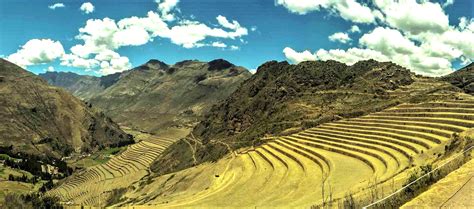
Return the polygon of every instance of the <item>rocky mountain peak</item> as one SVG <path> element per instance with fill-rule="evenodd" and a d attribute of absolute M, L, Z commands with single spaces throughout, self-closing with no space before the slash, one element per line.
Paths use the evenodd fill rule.
<path fill-rule="evenodd" d="M 208 61 L 209 68 L 207 68 L 211 71 L 214 71 L 226 69 L 230 68 L 235 66 L 235 65 L 231 63 L 226 60 L 222 59 L 216 59 L 209 62 Z"/>

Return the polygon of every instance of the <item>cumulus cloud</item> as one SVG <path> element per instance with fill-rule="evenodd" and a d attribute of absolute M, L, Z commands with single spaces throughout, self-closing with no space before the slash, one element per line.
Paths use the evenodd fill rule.
<path fill-rule="evenodd" d="M 167 21 L 171 21 L 175 20 L 175 16 L 174 13 L 170 13 L 177 7 L 177 5 L 179 2 L 179 0 L 155 0 L 156 3 L 158 3 L 158 9 L 161 13 L 161 16 L 163 20 Z"/>
<path fill-rule="evenodd" d="M 62 44 L 58 41 L 54 41 L 50 39 L 32 39 L 27 42 L 16 52 L 8 56 L 6 59 L 20 66 L 24 67 L 37 64 L 43 64 L 51 62 L 56 59 L 61 57 L 65 53 Z"/>
<path fill-rule="evenodd" d="M 352 40 L 347 33 L 339 32 L 333 34 L 328 37 L 330 41 L 336 42 L 340 42 L 345 44 L 346 43 L 350 42 Z"/>
<path fill-rule="evenodd" d="M 56 3 L 52 5 L 49 5 L 48 8 L 54 10 L 57 8 L 62 8 L 66 6 L 62 3 Z"/>
<path fill-rule="evenodd" d="M 80 6 L 80 10 L 84 12 L 85 14 L 89 14 L 93 12 L 95 8 L 93 4 L 90 2 L 86 2 L 84 3 Z"/>
<path fill-rule="evenodd" d="M 99 61 L 92 59 L 83 58 L 77 55 L 73 54 L 66 54 L 61 57 L 61 62 L 60 64 L 64 66 L 74 67 L 86 69 L 90 70 L 91 69 L 95 68 L 99 65 Z"/>
<path fill-rule="evenodd" d="M 464 65 L 474 61 L 474 20 L 464 17 L 459 18 L 459 25 L 449 25 L 448 16 L 442 8 L 455 2 L 447 0 L 443 6 L 439 3 L 427 1 L 405 0 L 396 1 L 390 0 L 374 0 L 371 11 L 378 21 L 374 21 L 374 28 L 360 37 L 357 47 L 346 49 L 320 49 L 313 53 L 307 51 L 297 52 L 290 48 L 285 48 L 284 53 L 287 59 L 295 63 L 305 60 L 323 60 L 332 59 L 351 64 L 363 59 L 375 59 L 381 61 L 391 61 L 424 75 L 437 76 L 448 74 L 453 71 L 452 62 L 461 61 Z M 322 7 L 336 13 L 345 19 L 341 11 L 327 6 L 332 0 L 319 1 L 315 0 L 310 2 L 319 2 L 317 10 Z M 346 37 L 341 34 L 332 34 L 330 40 L 337 41 Z M 353 33 L 360 32 L 360 28 L 355 25 L 347 31 Z M 293 2 L 289 0 L 280 0 L 280 2 Z M 313 10 L 306 10 L 298 14 L 302 14 Z M 291 11 L 290 4 L 285 5 Z"/>
<path fill-rule="evenodd" d="M 200 41 L 202 41 L 208 37 L 220 38 L 229 39 L 233 39 L 244 36 L 248 34 L 248 30 L 246 28 L 240 27 L 235 30 L 231 31 L 226 31 L 221 28 L 212 28 L 202 23 L 188 21 L 190 22 L 185 22 L 180 25 L 174 26 L 166 33 L 163 37 L 169 38 L 174 44 L 180 45 L 186 48 L 202 47 L 204 44 Z"/>
<path fill-rule="evenodd" d="M 224 43 L 220 42 L 214 42 L 211 44 L 213 47 L 221 48 L 225 48 L 228 46 Z"/>
<path fill-rule="evenodd" d="M 317 60 L 317 56 L 311 53 L 310 51 L 306 50 L 302 52 L 297 52 L 291 48 L 287 47 L 285 48 L 284 48 L 283 52 L 287 59 L 294 63 L 300 63 L 298 62 L 308 61 Z"/>
<path fill-rule="evenodd" d="M 351 65 L 357 62 L 362 60 L 373 59 L 380 61 L 389 61 L 388 57 L 377 51 L 369 49 L 351 48 L 347 49 L 349 50 L 334 49 L 330 50 L 319 49 L 315 54 L 318 60 L 334 60 L 345 63 Z"/>
<path fill-rule="evenodd" d="M 426 31 L 440 33 L 449 28 L 449 21 L 448 17 L 443 10 L 440 4 L 426 1 L 419 3 L 414 0 L 408 0 L 396 2 L 389 1 L 375 0 L 376 4 L 382 11 L 385 15 L 386 23 L 391 26 L 404 31 L 415 35 Z"/>
<path fill-rule="evenodd" d="M 376 50 L 381 52 L 384 54 L 395 54 L 399 53 L 404 54 L 409 54 L 413 53 L 416 47 L 415 47 L 414 43 L 407 38 L 402 35 L 398 30 L 388 28 L 378 27 L 369 33 L 365 34 L 360 38 L 359 43 L 364 46 L 368 48 Z"/>
<path fill-rule="evenodd" d="M 63 57 L 61 64 L 63 65 L 83 68 L 88 69 L 100 68 L 99 73 L 104 74 L 108 74 L 127 70 L 131 65 L 128 58 L 120 55 L 115 50 L 125 46 L 138 46 L 146 44 L 150 42 L 156 37 L 168 39 L 175 44 L 187 48 L 205 47 L 228 48 L 233 51 L 239 48 L 234 45 L 230 46 L 219 40 L 226 39 L 239 39 L 248 34 L 248 29 L 242 26 L 235 20 L 230 20 L 221 15 L 216 17 L 218 27 L 212 27 L 200 22 L 176 17 L 174 12 L 179 11 L 177 7 L 179 0 L 155 0 L 158 4 L 158 11 L 149 11 L 146 16 L 142 17 L 133 16 L 121 19 L 117 21 L 111 18 L 95 19 L 89 19 L 84 26 L 79 29 L 79 33 L 75 38 L 84 42 L 76 45 L 70 48 L 71 53 Z M 213 38 L 218 40 L 211 42 L 207 42 L 206 38 Z"/>
<path fill-rule="evenodd" d="M 359 3 L 355 0 L 275 0 L 275 4 L 283 6 L 291 12 L 302 15 L 306 14 L 313 11 L 318 11 L 321 9 L 326 9 L 335 14 L 337 14 L 343 18 L 343 19 L 359 23 L 371 23 L 375 21 L 377 14 L 365 5 Z"/>
<path fill-rule="evenodd" d="M 349 30 L 349 32 L 354 33 L 360 33 L 361 32 L 360 28 L 356 25 L 353 25 Z"/>
<path fill-rule="evenodd" d="M 102 61 L 100 65 L 101 68 L 99 72 L 100 73 L 103 75 L 107 75 L 119 72 L 123 72 L 123 71 L 131 68 L 131 65 L 128 58 L 123 56 L 119 56 L 121 57 L 113 58 L 108 62 L 106 61 Z"/>

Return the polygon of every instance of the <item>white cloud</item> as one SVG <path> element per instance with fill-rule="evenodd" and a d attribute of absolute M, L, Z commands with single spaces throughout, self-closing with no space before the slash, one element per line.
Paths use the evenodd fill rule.
<path fill-rule="evenodd" d="M 380 61 L 391 61 L 414 71 L 419 74 L 434 76 L 439 76 L 447 74 L 453 71 L 451 62 L 456 59 L 461 57 L 465 60 L 471 59 L 462 49 L 468 50 L 471 47 L 459 48 L 452 47 L 457 43 L 460 47 L 465 46 L 466 41 L 474 40 L 472 35 L 465 34 L 464 38 L 453 39 L 451 36 L 461 37 L 460 31 L 454 32 L 449 37 L 437 36 L 423 42 L 419 45 L 416 44 L 397 30 L 388 28 L 378 27 L 376 29 L 364 35 L 359 39 L 359 43 L 362 48 L 350 48 L 346 50 L 340 49 L 330 49 L 332 50 L 319 49 L 316 53 L 312 54 L 308 51 L 298 52 L 285 47 L 285 55 L 287 59 L 296 63 L 306 60 L 327 60 L 332 59 L 349 64 L 353 64 L 359 60 L 374 59 Z M 443 40 L 463 40 L 456 43 L 446 42 Z"/>
<path fill-rule="evenodd" d="M 454 0 L 446 0 L 444 4 L 443 2 L 443 6 L 442 4 L 443 8 L 451 5 L 454 4 Z"/>
<path fill-rule="evenodd" d="M 149 34 L 143 27 L 137 26 L 132 26 L 123 29 L 116 32 L 113 37 L 113 41 L 116 45 L 121 46 L 137 46 L 146 44 L 150 39 L 150 35 Z"/>
<path fill-rule="evenodd" d="M 6 59 L 20 66 L 25 67 L 31 65 L 49 63 L 56 59 L 61 57 L 64 53 L 64 49 L 62 45 L 59 41 L 54 41 L 50 39 L 31 39 L 26 43 L 16 52 L 8 56 Z"/>
<path fill-rule="evenodd" d="M 294 63 L 299 63 L 303 61 L 306 61 L 317 60 L 317 56 L 311 53 L 310 51 L 306 50 L 302 52 L 297 52 L 291 48 L 287 47 L 285 48 L 284 48 L 283 52 L 287 59 Z"/>
<path fill-rule="evenodd" d="M 360 33 L 361 32 L 360 28 L 356 25 L 353 25 L 349 30 L 349 32 L 354 33 Z"/>
<path fill-rule="evenodd" d="M 168 21 L 173 21 L 175 20 L 175 16 L 171 11 L 176 8 L 178 3 L 179 3 L 179 0 L 155 0 L 156 3 L 158 3 L 158 9 L 161 13 L 161 16 L 163 20 Z"/>
<path fill-rule="evenodd" d="M 151 41 L 156 37 L 169 39 L 173 43 L 181 46 L 185 48 L 191 48 L 208 46 L 212 47 L 225 48 L 229 46 L 219 40 L 206 43 L 205 39 L 209 38 L 222 39 L 235 39 L 240 38 L 248 34 L 248 29 L 242 26 L 235 20 L 229 20 L 225 17 L 220 15 L 216 17 L 219 27 L 211 27 L 198 21 L 183 19 L 181 18 L 175 21 L 174 11 L 179 11 L 177 5 L 179 1 L 175 0 L 157 0 L 158 6 L 158 12 L 149 11 L 145 17 L 139 17 L 133 16 L 116 21 L 110 18 L 96 19 L 89 19 L 84 26 L 79 29 L 79 33 L 76 37 L 77 40 L 82 40 L 84 44 L 78 44 L 70 48 L 72 53 L 65 56 L 61 64 L 89 69 L 100 68 L 99 73 L 108 74 L 122 71 L 128 69 L 131 65 L 128 58 L 121 56 L 114 51 L 125 46 L 138 46 L 143 45 Z M 228 48 L 232 51 L 239 48 L 233 45 Z M 174 15 L 172 19 L 170 15 Z"/>
<path fill-rule="evenodd" d="M 361 60 L 374 59 L 381 62 L 390 60 L 386 57 L 386 56 L 379 52 L 374 50 L 369 49 L 351 48 L 347 50 L 335 49 L 333 49 L 328 51 L 323 49 L 318 50 L 315 54 L 316 54 L 317 59 L 324 60 L 334 60 L 345 63 L 351 65 Z"/>
<path fill-rule="evenodd" d="M 359 43 L 364 46 L 381 52 L 384 54 L 390 54 L 390 55 L 398 53 L 405 54 L 412 54 L 416 48 L 414 43 L 407 38 L 402 35 L 398 30 L 388 28 L 378 27 L 369 33 L 365 34 L 360 38 Z"/>
<path fill-rule="evenodd" d="M 70 53 L 66 54 L 63 49 L 61 43 L 52 41 L 48 39 L 42 40 L 34 39 L 29 41 L 16 53 L 9 56 L 8 59 L 20 65 L 25 66 L 50 62 L 55 59 L 61 58 L 61 65 L 80 68 L 84 68 L 87 71 L 93 70 L 104 75 L 112 73 L 124 71 L 130 68 L 131 64 L 128 58 L 117 53 L 116 50 L 125 46 L 138 46 L 146 44 L 151 41 L 156 37 L 168 39 L 173 43 L 186 48 L 205 47 L 229 48 L 229 50 L 238 50 L 239 46 L 233 45 L 229 46 L 220 40 L 225 39 L 239 40 L 244 43 L 242 37 L 248 35 L 248 29 L 240 25 L 238 21 L 234 20 L 229 20 L 225 17 L 221 15 L 215 17 L 219 26 L 211 27 L 198 21 L 181 18 L 175 16 L 179 10 L 177 6 L 179 0 L 155 0 L 158 4 L 158 12 L 149 11 L 145 17 L 138 17 L 134 16 L 121 19 L 117 21 L 110 18 L 96 19 L 91 19 L 87 20 L 84 26 L 79 29 L 79 34 L 74 38 L 83 42 L 75 45 L 70 48 Z M 94 11 L 94 7 L 89 1 L 81 5 L 81 10 L 86 13 L 90 13 Z M 217 39 L 212 42 L 206 42 L 207 38 Z M 179 21 L 172 21 L 176 19 Z"/>
<path fill-rule="evenodd" d="M 52 5 L 49 5 L 48 8 L 54 10 L 57 8 L 62 8 L 66 6 L 62 3 L 56 3 Z"/>
<path fill-rule="evenodd" d="M 449 27 L 449 21 L 448 17 L 443 10 L 440 4 L 427 1 L 419 3 L 414 0 L 406 0 L 397 2 L 381 0 L 375 0 L 375 3 L 385 15 L 385 19 L 387 24 L 408 33 L 414 34 L 415 35 L 420 33 L 429 31 L 430 32 L 441 33 Z"/>
<path fill-rule="evenodd" d="M 239 38 L 248 34 L 248 30 L 243 27 L 239 27 L 232 31 L 226 31 L 221 28 L 212 28 L 202 23 L 190 21 L 186 21 L 181 23 L 180 25 L 173 26 L 168 33 L 164 34 L 163 37 L 170 38 L 172 42 L 183 47 L 188 48 L 201 47 L 205 45 L 201 42 L 208 37 L 231 39 Z"/>
<path fill-rule="evenodd" d="M 232 29 L 232 30 L 236 30 L 240 28 L 240 25 L 237 21 L 233 20 L 232 23 L 228 21 L 229 20 L 225 17 L 221 15 L 217 16 L 216 18 L 219 24 L 225 28 Z"/>
<path fill-rule="evenodd" d="M 131 65 L 128 58 L 123 56 L 116 58 L 112 58 L 109 62 L 105 61 L 102 61 L 100 65 L 101 69 L 100 69 L 99 73 L 103 75 L 107 75 L 115 73 L 122 72 L 131 68 Z"/>
<path fill-rule="evenodd" d="M 352 40 L 347 33 L 339 32 L 333 34 L 328 37 L 330 41 L 336 42 L 347 43 L 351 41 Z"/>
<path fill-rule="evenodd" d="M 228 46 L 224 43 L 220 42 L 214 42 L 210 45 L 213 47 L 221 48 L 225 48 Z"/>
<path fill-rule="evenodd" d="M 83 3 L 80 7 L 80 10 L 84 12 L 85 14 L 89 14 L 93 12 L 95 8 L 93 4 L 89 2 L 87 2 Z"/>
<path fill-rule="evenodd" d="M 81 68 L 87 69 L 91 69 L 95 68 L 99 65 L 99 61 L 92 59 L 83 58 L 77 55 L 73 54 L 66 54 L 61 57 L 61 65 L 65 66 Z"/>
<path fill-rule="evenodd" d="M 229 49 L 233 51 L 239 50 L 240 48 L 240 47 L 235 45 L 231 45 Z"/>
<path fill-rule="evenodd" d="M 355 0 L 275 0 L 275 4 L 283 6 L 291 12 L 302 15 L 306 14 L 313 11 L 318 11 L 322 8 L 331 11 L 332 13 L 340 15 L 343 19 L 359 23 L 371 23 L 375 21 L 376 15 L 370 8 L 365 5 L 359 3 Z"/>
<path fill-rule="evenodd" d="M 55 70 L 53 66 L 49 66 L 48 68 L 44 69 L 46 73 L 47 72 L 55 72 Z"/>

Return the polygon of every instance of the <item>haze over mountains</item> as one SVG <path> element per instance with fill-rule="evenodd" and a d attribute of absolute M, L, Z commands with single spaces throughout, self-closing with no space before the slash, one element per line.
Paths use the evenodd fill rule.
<path fill-rule="evenodd" d="M 190 60 L 179 62 L 170 66 L 158 60 L 151 60 L 144 64 L 128 71 L 102 77 L 81 76 L 71 73 L 51 73 L 39 74 L 51 84 L 63 87 L 77 96 L 85 100 L 90 101 L 92 105 L 103 110 L 116 121 L 124 125 L 148 132 L 162 132 L 180 130 L 184 130 L 184 134 L 197 123 L 201 116 L 209 110 L 211 106 L 229 95 L 244 81 L 252 75 L 247 70 L 234 65 L 224 60 L 215 60 L 208 63 Z"/>

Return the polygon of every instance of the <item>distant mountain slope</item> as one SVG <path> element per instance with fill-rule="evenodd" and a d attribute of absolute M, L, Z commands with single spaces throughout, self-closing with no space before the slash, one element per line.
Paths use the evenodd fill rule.
<path fill-rule="evenodd" d="M 303 62 L 297 65 L 291 65 L 286 62 L 271 61 L 260 66 L 256 74 L 247 81 L 228 98 L 212 108 L 209 114 L 194 129 L 189 137 L 174 144 L 164 153 L 151 168 L 159 174 L 167 173 L 189 167 L 197 163 L 217 160 L 232 149 L 260 144 L 262 137 L 278 134 L 288 134 L 323 123 L 340 119 L 356 117 L 385 109 L 403 102 L 416 102 L 427 101 L 439 98 L 456 97 L 459 90 L 448 83 L 429 78 L 414 75 L 409 70 L 389 62 L 382 63 L 372 60 L 359 62 L 351 66 L 334 61 L 321 61 Z"/>
<path fill-rule="evenodd" d="M 60 158 L 75 152 L 87 152 L 110 146 L 116 146 L 120 144 L 133 142 L 131 138 L 124 132 L 109 118 L 91 108 L 91 107 L 62 89 L 48 85 L 44 80 L 25 70 L 5 60 L 0 59 L 0 119 L 0 147 L 15 153 L 25 153 L 42 157 L 46 156 Z"/>
<path fill-rule="evenodd" d="M 49 84 L 60 87 L 64 88 L 79 98 L 87 100 L 96 95 L 100 93 L 110 86 L 114 84 L 119 78 L 121 74 L 119 73 L 109 75 L 101 77 L 97 77 L 84 75 L 80 75 L 70 72 L 48 72 L 41 74 L 39 76 L 46 80 Z"/>
<path fill-rule="evenodd" d="M 97 78 L 88 76 L 77 76 L 66 73 L 52 73 L 40 75 L 48 80 L 51 84 L 63 87 L 74 93 L 74 94 L 91 102 L 93 106 L 103 109 L 106 113 L 116 121 L 125 125 L 150 132 L 163 131 L 170 129 L 181 129 L 190 130 L 210 108 L 214 104 L 230 95 L 241 83 L 252 75 L 247 70 L 221 59 L 217 59 L 207 63 L 190 60 L 179 62 L 171 66 L 157 60 L 152 60 L 134 69 L 117 74 Z"/>
<path fill-rule="evenodd" d="M 452 73 L 441 78 L 443 80 L 449 82 L 454 85 L 462 89 L 467 93 L 473 95 L 474 95 L 474 63 L 471 63 L 465 67 Z"/>
<path fill-rule="evenodd" d="M 217 60 L 209 63 L 194 61 L 186 61 L 170 66 L 156 60 L 151 60 L 145 64 L 124 73 L 116 83 L 90 100 L 92 104 L 105 110 L 111 117 L 124 124 L 144 130 L 154 132 L 161 129 L 174 128 L 192 128 L 204 113 L 208 111 L 212 105 L 231 94 L 242 82 L 251 76 L 247 70 L 233 65 L 224 60 Z"/>

